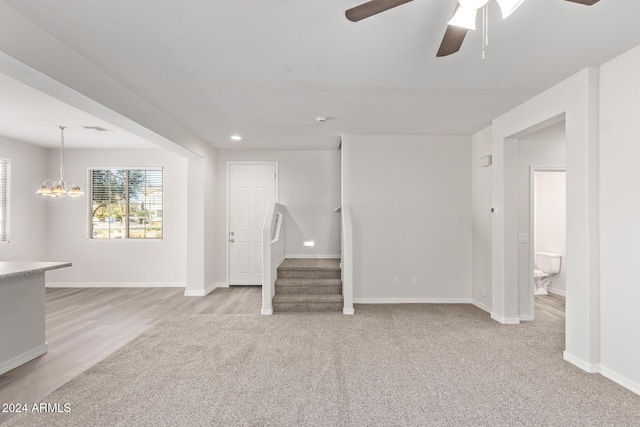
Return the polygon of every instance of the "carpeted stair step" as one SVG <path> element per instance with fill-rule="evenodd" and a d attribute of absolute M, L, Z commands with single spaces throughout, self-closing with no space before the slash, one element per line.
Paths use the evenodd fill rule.
<path fill-rule="evenodd" d="M 314 311 L 342 311 L 344 302 L 342 295 L 332 294 L 276 294 L 273 299 L 273 306 L 274 312 L 298 312 L 303 311 L 307 312 Z"/>
<path fill-rule="evenodd" d="M 278 279 L 341 279 L 340 259 L 286 259 L 278 268 Z"/>
<path fill-rule="evenodd" d="M 339 279 L 277 279 L 275 283 L 276 294 L 342 294 L 342 281 Z"/>

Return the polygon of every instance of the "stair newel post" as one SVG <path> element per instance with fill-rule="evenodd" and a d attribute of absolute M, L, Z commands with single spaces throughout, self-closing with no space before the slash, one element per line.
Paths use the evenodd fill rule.
<path fill-rule="evenodd" d="M 347 203 L 343 203 L 341 210 L 342 218 L 342 248 L 341 259 L 342 281 L 342 292 L 344 300 L 343 314 L 351 315 L 354 314 L 353 299 L 353 231 L 350 208 Z"/>

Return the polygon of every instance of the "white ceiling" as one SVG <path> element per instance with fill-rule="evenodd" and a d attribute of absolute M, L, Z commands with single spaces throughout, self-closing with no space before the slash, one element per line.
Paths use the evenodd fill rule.
<path fill-rule="evenodd" d="M 469 32 L 461 51 L 444 59 L 434 57 L 456 0 L 417 0 L 357 23 L 346 21 L 344 10 L 363 2 L 359 0 L 232 0 L 153 1 L 149 0 L 3 0 L 7 4 L 206 141 L 220 148 L 285 149 L 336 148 L 341 133 L 385 134 L 471 134 L 488 125 L 496 117 L 587 66 L 597 66 L 640 43 L 640 27 L 636 26 L 640 10 L 639 0 L 602 0 L 591 8 L 562 0 L 528 0 L 509 18 L 502 22 L 496 2 L 490 2 L 490 42 L 484 62 L 481 58 L 481 31 Z M 245 138 L 239 144 L 228 140 L 236 132 Z M 328 122 L 316 123 L 315 116 L 328 116 Z M 3 96 L 1 103 L 14 102 Z M 4 132 L 4 121 L 0 121 L 0 132 Z"/>
<path fill-rule="evenodd" d="M 145 140 L 71 106 L 0 73 L 0 131 L 3 136 L 45 147 L 56 148 L 60 146 L 61 138 L 59 126 L 65 126 L 65 147 L 69 148 L 98 149 L 145 149 L 158 148 L 157 146 Z M 99 126 L 112 132 L 100 132 L 85 129 L 84 126 Z"/>

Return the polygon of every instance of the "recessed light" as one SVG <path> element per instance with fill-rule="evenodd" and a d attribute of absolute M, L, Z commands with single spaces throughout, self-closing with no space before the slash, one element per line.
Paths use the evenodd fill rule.
<path fill-rule="evenodd" d="M 232 135 L 230 138 L 235 141 L 239 141 L 243 139 L 242 138 L 240 135 L 234 134 L 236 135 Z"/>

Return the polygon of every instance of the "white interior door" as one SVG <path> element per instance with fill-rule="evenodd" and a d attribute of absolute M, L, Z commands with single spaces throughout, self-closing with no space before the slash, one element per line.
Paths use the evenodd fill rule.
<path fill-rule="evenodd" d="M 229 285 L 262 285 L 262 229 L 268 203 L 275 201 L 276 172 L 276 164 L 229 164 L 229 234 L 228 238 L 229 250 Z"/>

